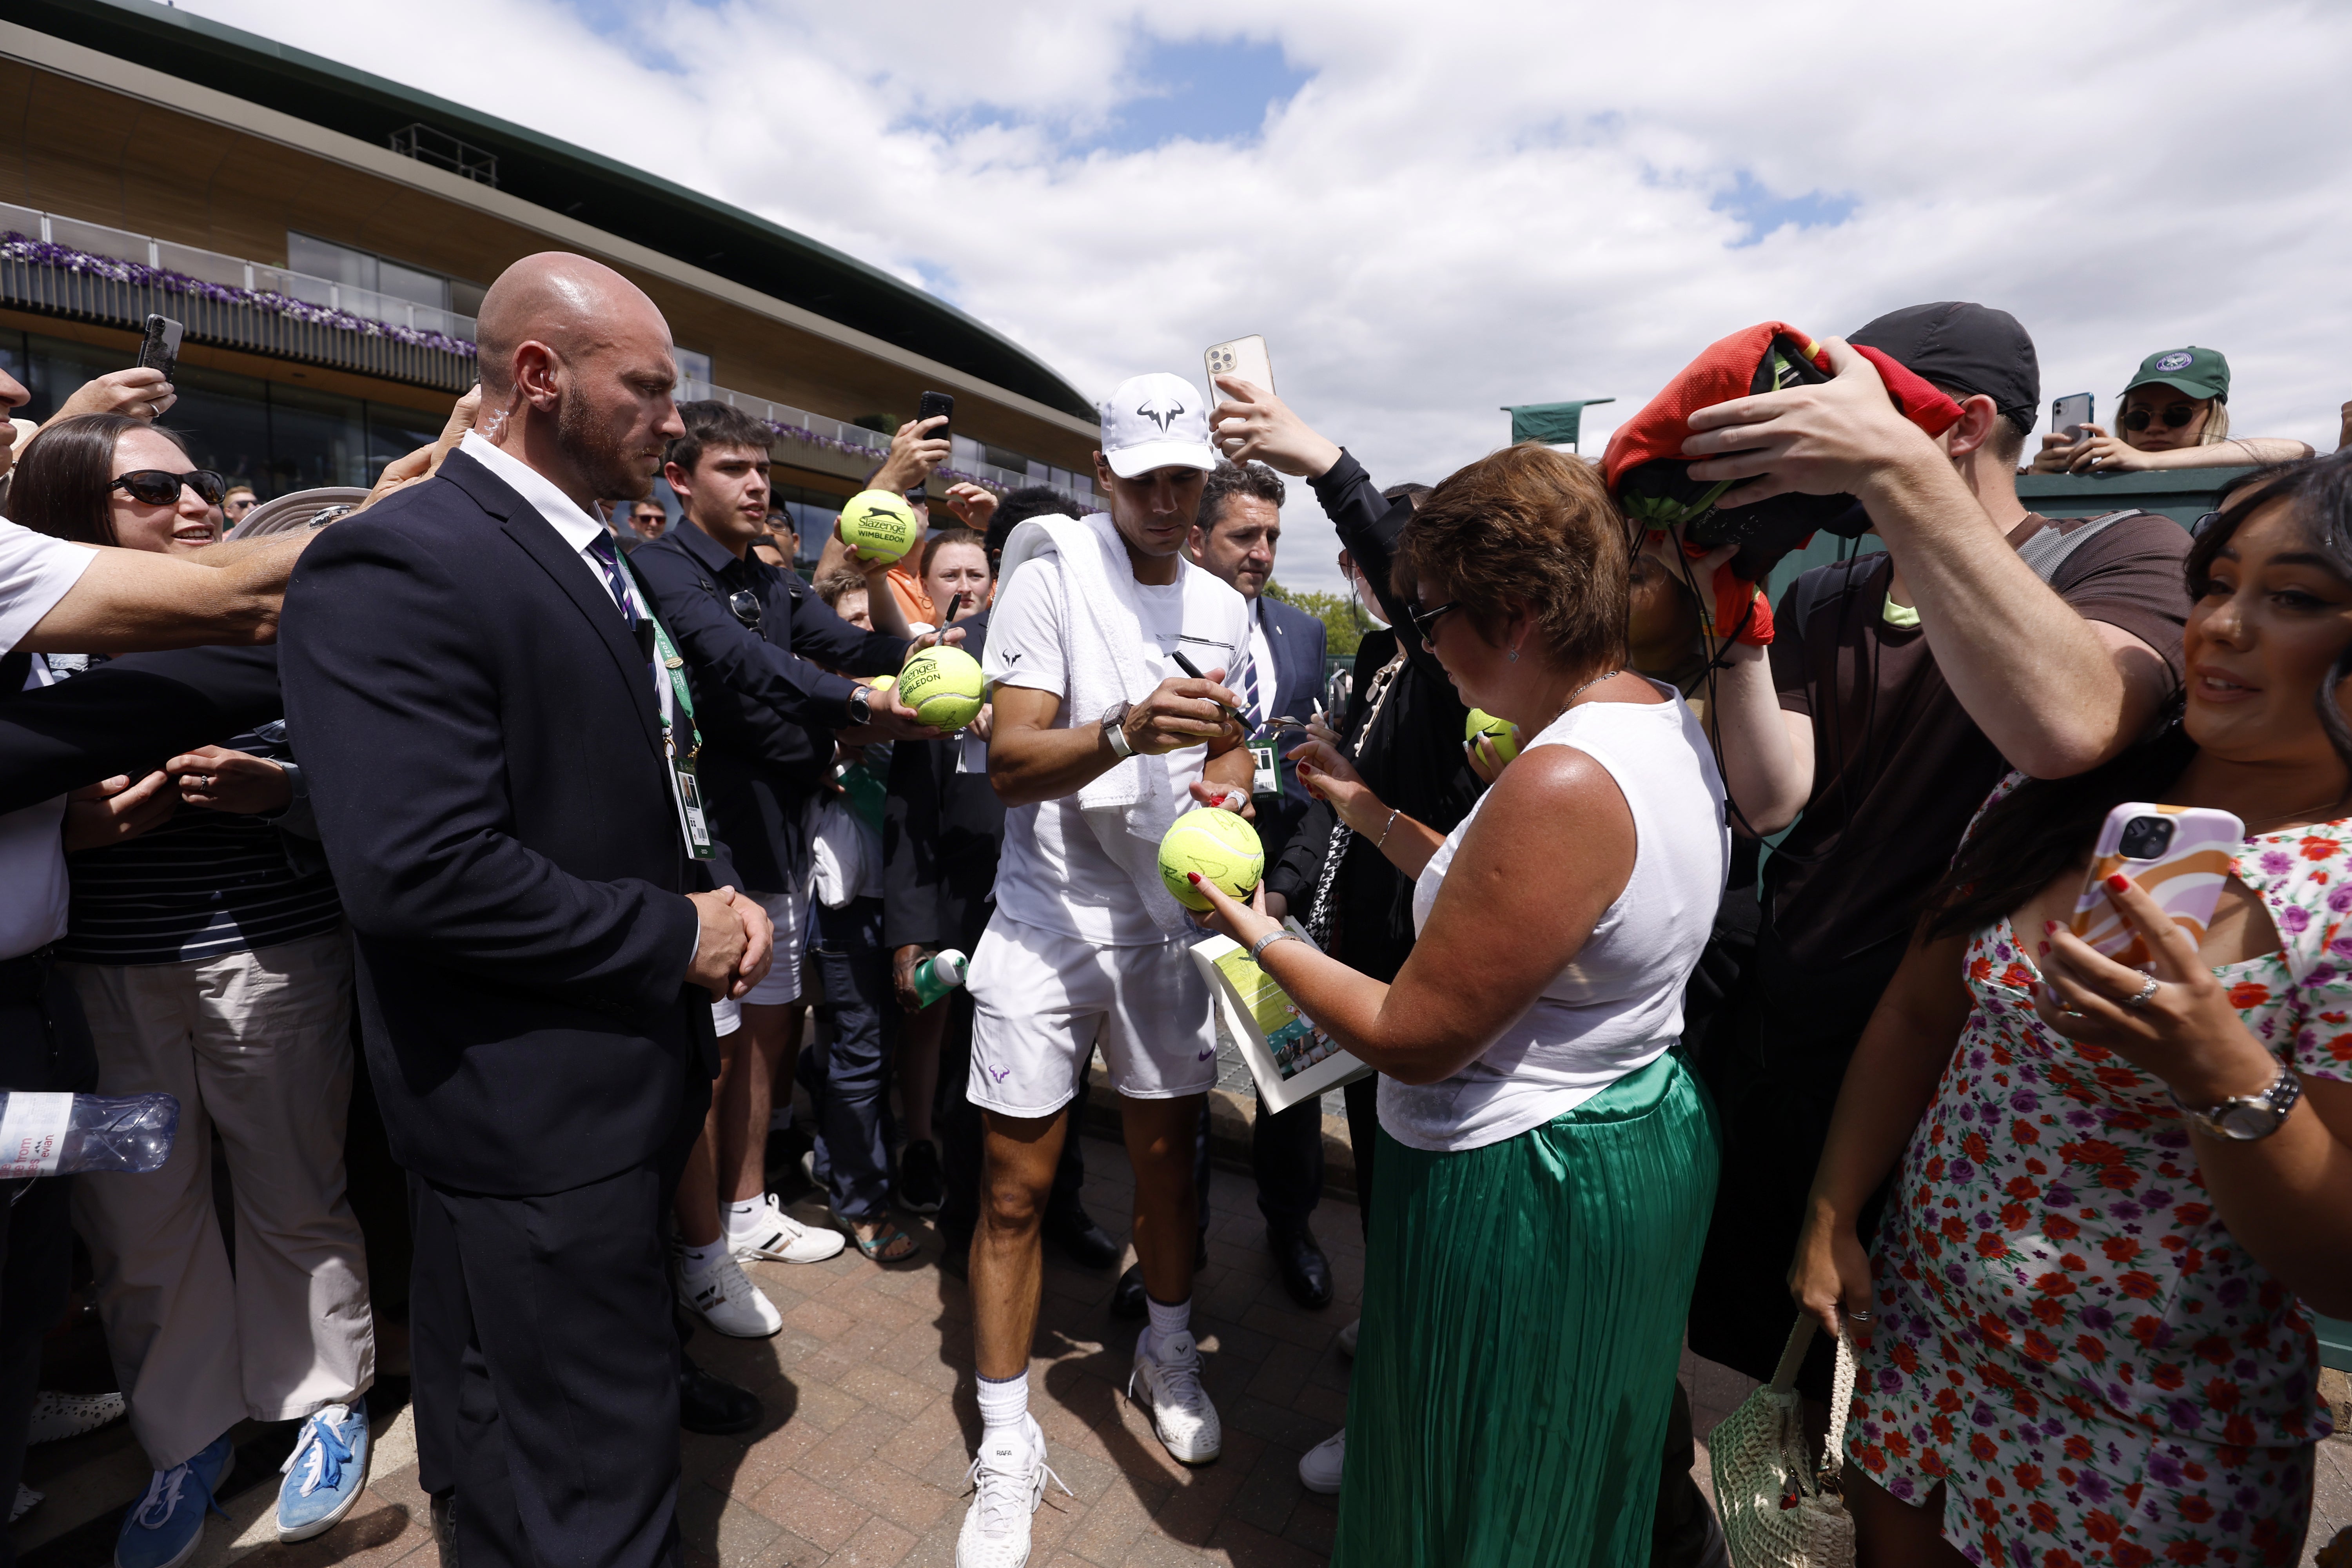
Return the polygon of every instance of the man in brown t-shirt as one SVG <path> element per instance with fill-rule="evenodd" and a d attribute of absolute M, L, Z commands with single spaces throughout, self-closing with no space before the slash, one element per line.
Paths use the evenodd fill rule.
<path fill-rule="evenodd" d="M 1739 400 L 1694 416 L 1693 475 L 1705 479 L 1762 477 L 1731 503 L 1787 490 L 1857 495 L 1887 549 L 1807 574 L 1782 596 L 1771 651 L 1737 649 L 1716 690 L 1727 784 L 1747 829 L 1788 834 L 1765 865 L 1759 947 L 1707 1064 L 1724 1121 L 1724 1177 L 1692 1310 L 1692 1349 L 1760 1378 L 1770 1376 L 1796 1314 L 1783 1283 L 1848 1058 L 1907 943 L 1924 896 L 1944 871 L 1972 814 L 2009 768 L 2060 778 L 2095 767 L 2147 733 L 2179 684 L 2188 534 L 2168 518 L 2144 513 L 2054 522 L 2026 511 L 2014 489 L 2017 460 L 2039 409 L 2038 373 L 2032 341 L 2006 312 L 1947 301 L 1883 316 L 1855 333 L 1960 401 L 1962 421 L 1933 441 L 1897 416 L 1864 360 L 1833 344 L 1839 377 L 1822 386 Z M 1800 1386 L 1824 1398 L 1831 1358 L 1819 1342 Z"/>

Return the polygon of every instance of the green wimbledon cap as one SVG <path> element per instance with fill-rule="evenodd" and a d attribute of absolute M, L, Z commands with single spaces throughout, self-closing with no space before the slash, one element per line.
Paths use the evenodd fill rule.
<path fill-rule="evenodd" d="M 2191 346 L 2152 354 L 2144 360 L 2125 391 L 2151 384 L 2163 384 L 2199 398 L 2215 398 L 2227 402 L 2231 374 L 2226 357 L 2217 350 Z"/>

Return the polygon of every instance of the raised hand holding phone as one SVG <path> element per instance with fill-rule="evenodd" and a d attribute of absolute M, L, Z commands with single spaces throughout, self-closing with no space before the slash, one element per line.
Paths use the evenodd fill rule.
<path fill-rule="evenodd" d="M 2238 816 L 2223 810 L 2126 802 L 2112 809 L 2095 843 L 2092 865 L 2068 927 L 2096 952 L 2129 967 L 2144 967 L 2152 958 L 2146 942 L 2107 896 L 2107 880 L 2119 873 L 2130 877 L 2184 934 L 2192 951 L 2202 943 L 2245 830 Z"/>

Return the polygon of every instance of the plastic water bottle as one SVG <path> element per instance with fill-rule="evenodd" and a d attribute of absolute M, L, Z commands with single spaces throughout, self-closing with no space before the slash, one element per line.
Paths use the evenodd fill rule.
<path fill-rule="evenodd" d="M 919 962 L 913 971 L 913 987 L 920 1006 L 927 1008 L 966 982 L 969 960 L 960 950 L 945 949 Z"/>
<path fill-rule="evenodd" d="M 175 1096 L 161 1093 L 120 1097 L 0 1090 L 0 1180 L 93 1172 L 143 1173 L 158 1170 L 170 1155 L 181 1109 Z"/>

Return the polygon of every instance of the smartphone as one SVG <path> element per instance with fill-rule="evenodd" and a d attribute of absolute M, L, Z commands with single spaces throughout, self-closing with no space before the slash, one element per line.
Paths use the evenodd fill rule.
<path fill-rule="evenodd" d="M 173 379 L 184 331 L 183 322 L 158 314 L 150 314 L 144 320 L 144 336 L 135 363 L 138 367 L 158 369 L 167 382 Z"/>
<path fill-rule="evenodd" d="M 955 400 L 951 395 L 927 390 L 920 395 L 917 415 L 918 423 L 937 416 L 947 416 L 951 422 Z M 951 424 L 941 426 L 927 433 L 925 439 L 950 439 Z"/>
<path fill-rule="evenodd" d="M 2110 811 L 2095 847 L 2093 862 L 2069 929 L 2100 952 L 2133 968 L 2146 965 L 2152 957 L 2141 937 L 2121 916 L 2102 889 L 2105 879 L 2120 871 L 2137 882 L 2196 945 L 2201 945 L 2245 831 L 2233 814 L 2215 809 L 2126 803 Z"/>
<path fill-rule="evenodd" d="M 1211 346 L 1205 353 L 1204 359 L 1210 379 L 1208 389 L 1213 407 L 1227 396 L 1216 384 L 1214 378 L 1223 374 L 1244 380 L 1270 394 L 1276 390 L 1265 339 L 1257 334 Z"/>
<path fill-rule="evenodd" d="M 2063 435 L 2071 442 L 2079 442 L 2084 438 L 2084 427 L 2092 424 L 2094 413 L 2094 398 L 2092 394 L 2085 393 L 2058 397 L 2053 404 L 2052 432 Z"/>

